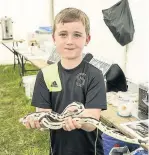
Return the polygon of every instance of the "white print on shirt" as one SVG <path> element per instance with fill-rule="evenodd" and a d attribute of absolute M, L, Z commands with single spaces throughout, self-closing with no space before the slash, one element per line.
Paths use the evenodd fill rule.
<path fill-rule="evenodd" d="M 85 84 L 86 74 L 84 73 L 79 73 L 78 75 L 77 73 L 76 80 L 76 85 L 80 87 L 81 87 Z"/>

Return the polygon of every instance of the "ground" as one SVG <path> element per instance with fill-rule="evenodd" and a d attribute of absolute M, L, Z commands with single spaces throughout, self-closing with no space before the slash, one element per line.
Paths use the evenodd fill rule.
<path fill-rule="evenodd" d="M 6 66 L 0 66 L 0 124 L 0 155 L 48 155 L 49 153 L 49 133 L 46 131 L 43 132 L 41 131 L 31 129 L 31 130 L 26 129 L 22 124 L 20 124 L 18 120 L 25 115 L 31 112 L 34 112 L 35 108 L 30 105 L 31 104 L 31 100 L 26 97 L 25 94 L 24 87 L 20 84 L 22 79 L 19 74 L 18 71 L 18 66 L 14 70 L 13 65 L 8 65 Z M 38 72 L 27 72 L 27 74 L 35 74 Z M 34 67 L 32 66 L 27 64 L 28 69 Z"/>

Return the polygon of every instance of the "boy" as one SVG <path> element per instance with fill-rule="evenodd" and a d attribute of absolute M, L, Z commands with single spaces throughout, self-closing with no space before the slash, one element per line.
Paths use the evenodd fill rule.
<path fill-rule="evenodd" d="M 106 94 L 103 75 L 102 75 L 101 71 L 85 61 L 82 60 L 82 52 L 84 47 L 89 43 L 90 39 L 90 25 L 89 20 L 86 14 L 80 10 L 75 8 L 67 8 L 63 10 L 56 16 L 53 31 L 53 40 L 56 46 L 56 49 L 62 59 L 57 63 L 58 71 L 57 69 L 57 74 L 55 74 L 56 70 L 54 69 L 47 72 L 43 69 L 38 73 L 33 94 L 32 105 L 35 106 L 37 111 L 50 111 L 52 110 L 58 113 L 62 113 L 66 106 L 70 104 L 75 101 L 83 103 L 85 107 L 85 109 L 82 115 L 84 117 L 92 117 L 99 120 L 101 110 L 107 108 L 106 103 Z M 81 124 L 73 120 L 72 120 L 71 116 L 65 120 L 65 125 L 62 129 L 50 131 L 51 135 L 51 155 L 103 155 L 103 149 L 102 144 L 101 133 L 95 127 L 90 124 Z M 27 118 L 26 127 L 29 128 L 40 128 L 40 125 L 38 121 L 35 121 L 31 118 Z M 46 75 L 52 78 L 47 78 L 51 83 L 49 87 L 53 89 L 49 89 L 46 79 Z M 51 77 L 55 75 L 55 79 Z M 53 81 L 50 79 L 54 79 Z"/>

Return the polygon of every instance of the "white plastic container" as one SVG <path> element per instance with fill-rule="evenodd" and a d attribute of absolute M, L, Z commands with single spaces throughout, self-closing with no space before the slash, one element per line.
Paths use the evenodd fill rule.
<path fill-rule="evenodd" d="M 23 85 L 25 88 L 25 92 L 26 96 L 30 99 L 32 98 L 34 88 L 36 77 L 36 75 L 32 75 L 28 76 L 23 76 L 22 79 Z"/>

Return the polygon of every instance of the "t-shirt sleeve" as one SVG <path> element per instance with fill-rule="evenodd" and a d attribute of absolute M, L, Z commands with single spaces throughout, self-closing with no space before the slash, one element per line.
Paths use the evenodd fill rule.
<path fill-rule="evenodd" d="M 49 90 L 48 89 L 44 80 L 43 74 L 41 70 L 40 70 L 37 75 L 35 84 L 33 94 L 32 101 L 31 105 L 36 107 L 48 109 L 51 109 L 50 94 Z"/>
<path fill-rule="evenodd" d="M 96 73 L 95 71 L 91 79 L 89 81 L 91 82 L 89 82 L 87 91 L 86 98 L 85 108 L 93 108 L 105 110 L 107 109 L 107 105 L 106 94 L 105 84 L 103 75 L 101 71 L 97 71 Z"/>

